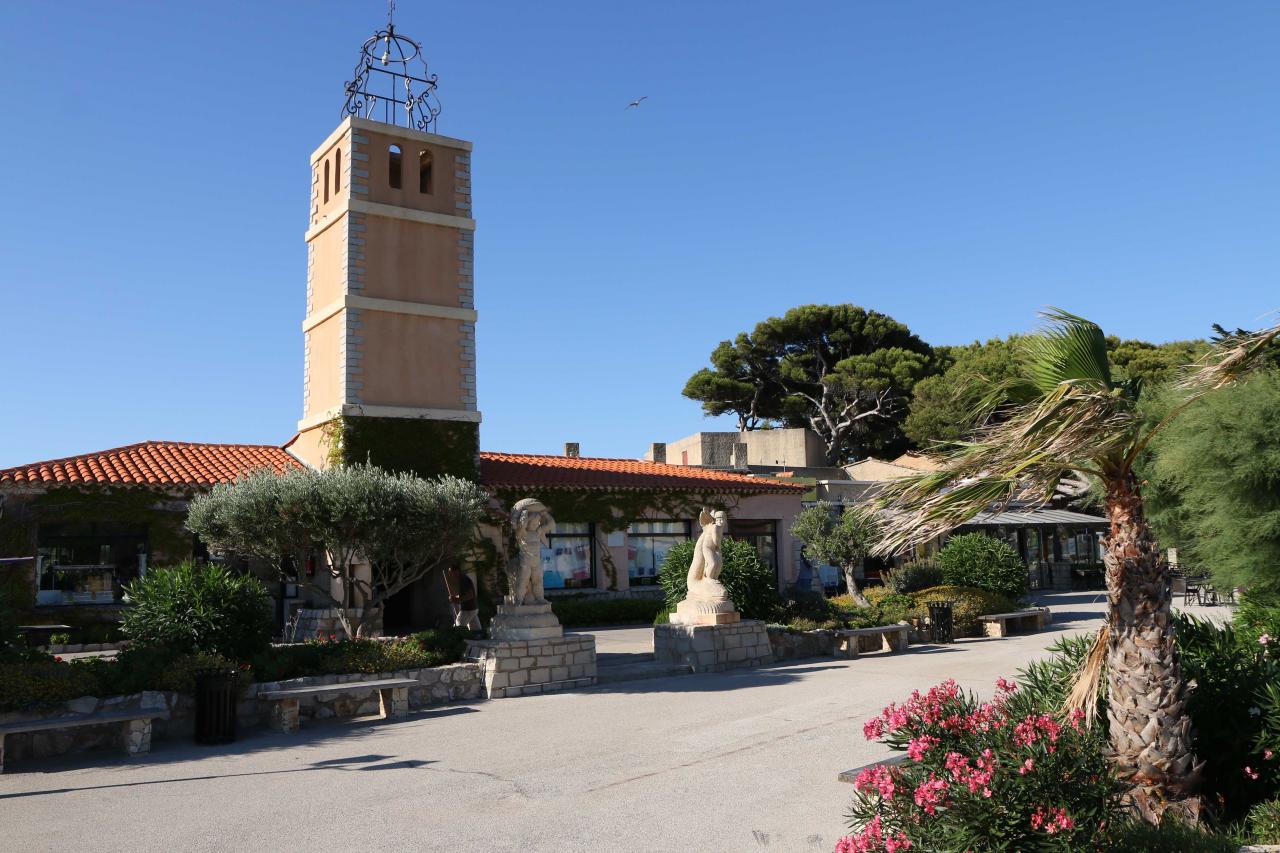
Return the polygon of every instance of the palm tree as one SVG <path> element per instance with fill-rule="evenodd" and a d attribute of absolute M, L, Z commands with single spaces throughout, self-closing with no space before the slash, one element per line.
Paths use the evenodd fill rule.
<path fill-rule="evenodd" d="M 1129 800 L 1147 820 L 1156 822 L 1169 808 L 1198 819 L 1200 800 L 1194 796 L 1202 763 L 1195 758 L 1186 706 L 1188 686 L 1181 676 L 1170 614 L 1171 598 L 1169 572 L 1146 520 L 1134 464 L 1150 440 L 1173 417 L 1210 390 L 1236 380 L 1280 334 L 1280 325 L 1260 333 L 1238 335 L 1218 343 L 1181 383 L 1186 397 L 1163 421 L 1148 427 L 1137 408 L 1140 383 L 1112 378 L 1103 331 L 1093 323 L 1055 308 L 1043 313 L 1044 328 L 1023 342 L 1022 377 L 993 388 L 975 418 L 986 423 L 971 440 L 944 449 L 941 469 L 890 483 L 880 497 L 888 519 L 878 553 L 898 553 L 928 541 L 992 507 L 1016 498 L 1047 502 L 1064 476 L 1094 476 L 1103 486 L 1110 531 L 1104 556 L 1109 611 L 1093 657 L 1099 665 L 1105 657 L 1110 738 L 1117 774 L 1131 785 Z"/>

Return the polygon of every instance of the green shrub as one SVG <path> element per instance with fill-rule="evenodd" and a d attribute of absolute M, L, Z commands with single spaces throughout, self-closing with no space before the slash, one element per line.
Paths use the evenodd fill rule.
<path fill-rule="evenodd" d="M 99 695 L 101 681 L 97 666 L 84 662 L 61 663 L 48 656 L 46 660 L 27 661 L 17 660 L 15 656 L 7 656 L 0 664 L 0 710 L 22 710 L 34 706 L 56 704 L 87 695 Z"/>
<path fill-rule="evenodd" d="M 1280 844 L 1280 800 L 1274 799 L 1255 805 L 1248 814 L 1246 823 L 1249 843 L 1260 844 Z"/>
<path fill-rule="evenodd" d="M 468 639 L 472 637 L 472 632 L 464 628 L 449 627 L 440 629 L 430 629 L 412 635 L 409 639 L 418 645 L 424 653 L 437 659 L 438 663 L 428 664 L 433 666 L 456 662 L 463 657 Z"/>
<path fill-rule="evenodd" d="M 580 626 L 626 624 L 651 624 L 656 616 L 663 608 L 664 603 L 662 599 L 652 598 L 603 599 L 590 596 L 556 597 L 552 599 L 553 612 L 564 626 Z"/>
<path fill-rule="evenodd" d="M 1183 677 L 1196 683 L 1186 706 L 1192 722 L 1194 752 L 1206 763 L 1202 772 L 1202 790 L 1224 822 L 1241 820 L 1251 807 L 1280 793 L 1280 739 L 1272 740 L 1268 735 L 1270 725 L 1280 726 L 1280 705 L 1273 705 L 1269 695 L 1280 699 L 1280 675 L 1268 649 L 1255 642 L 1244 641 L 1229 627 L 1179 615 L 1175 625 Z M 1051 655 L 1027 666 L 1017 674 L 1020 687 L 1012 701 L 1036 707 L 1061 707 L 1078 669 L 1093 643 L 1093 634 L 1061 639 L 1050 648 Z M 1098 724 L 1105 732 L 1107 718 L 1104 678 L 1100 680 Z M 1271 750 L 1273 759 L 1266 759 L 1266 750 Z"/>
<path fill-rule="evenodd" d="M 1239 846 L 1229 835 L 1209 832 L 1169 819 L 1157 827 L 1140 821 L 1125 821 L 1115 826 L 1105 838 L 1105 849 L 1127 853 L 1237 853 Z"/>
<path fill-rule="evenodd" d="M 981 533 L 971 533 L 952 537 L 937 556 L 937 565 L 942 571 L 945 584 L 953 586 L 967 586 L 995 592 L 1015 600 L 1026 594 L 1028 578 L 1027 570 L 1016 551 L 1004 541 Z"/>
<path fill-rule="evenodd" d="M 122 627 L 124 633 L 140 645 L 163 645 L 177 652 L 210 652 L 238 659 L 247 659 L 268 646 L 273 630 L 273 618 L 270 600 L 263 584 L 252 576 L 233 574 L 224 568 L 210 564 L 198 565 L 187 563 L 170 568 L 153 570 L 126 588 L 127 599 L 133 605 L 126 611 Z"/>
<path fill-rule="evenodd" d="M 1001 594 L 987 590 L 966 586 L 944 585 L 920 591 L 912 595 L 914 606 L 910 617 L 922 620 L 928 618 L 928 602 L 949 600 L 953 602 L 953 612 L 954 628 L 957 635 L 971 635 L 978 632 L 980 625 L 978 617 L 987 614 L 1008 612 L 1017 609 L 1016 602 Z"/>
<path fill-rule="evenodd" d="M 906 594 L 943 584 L 944 578 L 942 569 L 934 563 L 921 561 L 908 563 L 883 574 L 884 588 L 893 593 Z"/>
<path fill-rule="evenodd" d="M 63 632 L 49 634 L 49 644 L 54 645 L 67 645 L 71 644 L 71 634 Z"/>
<path fill-rule="evenodd" d="M 1268 720 L 1274 719 L 1258 694 L 1280 687 L 1280 668 L 1264 646 L 1243 639 L 1230 627 L 1180 614 L 1175 616 L 1176 635 L 1183 678 L 1196 684 L 1188 697 L 1187 710 L 1193 722 L 1194 751 L 1205 763 L 1201 783 L 1205 791 L 1212 791 L 1221 817 L 1228 822 L 1243 819 L 1251 807 L 1280 793 L 1280 772 L 1275 759 L 1267 761 L 1262 754 L 1264 734 Z M 1246 766 L 1258 775 L 1256 779 L 1245 773 Z"/>
<path fill-rule="evenodd" d="M 769 621 L 775 618 L 781 604 L 774 572 L 762 563 L 755 548 L 749 543 L 729 538 L 722 541 L 723 568 L 719 578 L 743 618 Z M 696 541 L 687 541 L 678 544 L 669 550 L 660 572 L 659 580 L 664 590 L 667 604 L 672 608 L 687 596 L 687 574 L 695 553 Z"/>
<path fill-rule="evenodd" d="M 461 659 L 469 633 L 465 629 L 448 628 L 425 631 L 406 638 L 387 641 L 369 639 L 329 640 L 311 640 L 304 643 L 273 647 L 255 656 L 252 662 L 254 677 L 257 681 L 272 682 L 307 676 L 357 673 L 370 674 L 447 665 Z"/>
<path fill-rule="evenodd" d="M 99 669 L 100 686 L 98 695 L 125 695 L 147 690 L 156 690 L 190 693 L 194 690 L 195 674 L 202 669 L 239 668 L 235 661 L 219 654 L 207 652 L 179 652 L 163 646 L 148 646 L 142 645 L 123 650 L 114 661 L 95 659 L 107 664 Z M 73 665 L 82 665 L 78 659 Z"/>

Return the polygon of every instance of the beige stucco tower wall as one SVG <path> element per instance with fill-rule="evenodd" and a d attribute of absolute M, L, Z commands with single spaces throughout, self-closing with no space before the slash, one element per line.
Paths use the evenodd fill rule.
<path fill-rule="evenodd" d="M 471 208 L 471 142 L 353 117 L 347 117 L 312 155 L 306 306 L 303 328 L 305 353 L 303 415 L 291 450 L 312 466 L 323 467 L 335 461 L 372 461 L 385 467 L 425 474 L 451 473 L 475 478 L 479 415 L 476 392 L 473 218 Z"/>

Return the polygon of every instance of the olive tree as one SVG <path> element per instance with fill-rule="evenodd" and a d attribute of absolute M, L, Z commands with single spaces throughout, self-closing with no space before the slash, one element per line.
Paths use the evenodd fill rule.
<path fill-rule="evenodd" d="M 280 474 L 267 470 L 255 471 L 229 484 L 222 484 L 192 500 L 186 525 L 217 551 L 259 558 L 277 565 L 289 559 L 300 565 L 313 556 L 318 570 L 309 585 L 332 603 L 348 636 L 365 636 L 380 619 L 386 599 L 458 558 L 473 539 L 486 497 L 475 483 L 448 476 L 430 480 L 406 473 L 390 473 L 369 464 L 354 464 L 321 470 L 299 469 Z M 356 567 L 368 566 L 367 574 Z"/>
<path fill-rule="evenodd" d="M 860 606 L 870 606 L 857 586 L 856 573 L 878 538 L 879 524 L 873 514 L 860 507 L 846 507 L 841 513 L 830 503 L 820 501 L 797 515 L 791 529 L 792 535 L 802 542 L 805 556 L 812 561 L 834 565 L 840 568 L 845 578 L 848 592 Z"/>

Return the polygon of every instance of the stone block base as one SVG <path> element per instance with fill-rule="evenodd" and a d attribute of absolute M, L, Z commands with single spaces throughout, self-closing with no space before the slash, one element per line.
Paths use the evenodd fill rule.
<path fill-rule="evenodd" d="M 693 672 L 716 672 L 734 668 L 760 666 L 774 661 L 765 622 L 745 619 L 736 623 L 716 625 L 692 625 L 676 624 L 656 625 L 654 629 L 654 654 L 657 661 L 690 667 Z"/>
<path fill-rule="evenodd" d="M 563 629 L 552 611 L 552 606 L 548 604 L 516 605 L 501 604 L 497 606 L 497 612 L 490 624 L 490 635 L 495 641 L 540 640 L 563 637 Z"/>
<path fill-rule="evenodd" d="M 594 686 L 597 673 L 595 639 L 592 635 L 567 634 L 556 638 L 521 640 L 477 640 L 468 642 L 467 657 L 480 663 L 485 691 L 489 699 L 528 695 Z"/>

